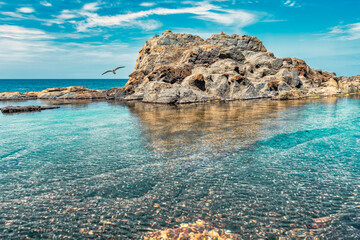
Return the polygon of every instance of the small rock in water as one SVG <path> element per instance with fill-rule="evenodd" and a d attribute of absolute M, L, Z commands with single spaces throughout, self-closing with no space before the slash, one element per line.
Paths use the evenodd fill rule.
<path fill-rule="evenodd" d="M 38 112 L 43 110 L 54 109 L 60 108 L 61 107 L 51 106 L 9 106 L 1 108 L 1 112 L 4 114 L 18 113 L 25 112 Z"/>
<path fill-rule="evenodd" d="M 331 217 L 328 217 L 316 218 L 312 220 L 316 223 L 324 223 L 332 220 L 334 218 L 330 216 Z"/>
<path fill-rule="evenodd" d="M 310 223 L 312 224 L 307 224 L 305 227 L 308 229 L 317 229 L 324 228 L 326 226 L 325 223 Z"/>

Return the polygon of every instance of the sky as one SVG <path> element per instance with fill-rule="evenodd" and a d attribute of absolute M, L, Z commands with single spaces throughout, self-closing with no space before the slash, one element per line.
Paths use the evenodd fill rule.
<path fill-rule="evenodd" d="M 77 79 L 126 78 L 133 71 L 138 54 L 146 40 L 167 30 L 175 32 L 196 34 L 205 39 L 216 33 L 223 32 L 230 34 L 243 34 L 255 36 L 262 40 L 268 51 L 274 52 L 276 57 L 293 57 L 304 59 L 312 68 L 321 69 L 343 75 L 350 76 L 360 74 L 360 0 L 219 0 L 181 1 L 169 0 L 155 1 L 149 0 L 139 1 L 111 0 L 0 0 L 0 79 L 7 79 L 45 79 Z M 101 75 L 104 71 L 119 66 L 127 66 L 115 75 Z"/>

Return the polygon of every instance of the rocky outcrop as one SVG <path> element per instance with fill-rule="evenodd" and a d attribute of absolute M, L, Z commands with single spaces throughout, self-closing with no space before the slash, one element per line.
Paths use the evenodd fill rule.
<path fill-rule="evenodd" d="M 197 36 L 186 34 L 176 34 L 166 30 L 161 36 L 157 35 L 147 41 L 141 50 L 134 71 L 130 74 L 128 82 L 125 87 L 108 90 L 108 99 L 133 100 L 140 100 L 144 102 L 161 103 L 187 103 L 214 100 L 234 100 L 264 98 L 281 99 L 293 99 L 311 96 L 317 96 L 352 93 L 360 92 L 360 77 L 337 77 L 335 73 L 330 73 L 310 68 L 305 61 L 294 58 L 276 58 L 273 53 L 268 52 L 260 40 L 255 37 L 243 35 L 228 35 L 224 33 L 216 34 L 205 40 Z"/>
<path fill-rule="evenodd" d="M 43 99 L 56 99 L 60 100 L 65 99 L 78 99 L 76 100 L 85 99 L 104 99 L 108 96 L 107 91 L 91 90 L 86 87 L 76 86 L 71 87 L 57 88 L 51 88 L 38 92 L 27 92 L 23 93 L 17 92 L 8 92 L 0 93 L 0 100 L 22 100 Z"/>
<path fill-rule="evenodd" d="M 116 87 L 107 91 L 91 90 L 85 87 L 50 88 L 40 92 L 31 92 L 23 93 L 15 92 L 0 93 L 0 100 L 52 99 L 57 100 L 72 99 L 76 100 L 80 99 L 136 100 L 153 103 L 170 103 L 174 104 L 200 102 L 215 100 L 240 100 L 264 98 L 279 99 L 295 99 L 307 97 L 354 94 L 360 92 L 360 76 L 352 77 L 338 77 L 336 74 L 310 68 L 305 61 L 294 58 L 276 58 L 273 53 L 268 51 L 258 38 L 245 35 L 228 35 L 224 33 L 216 34 L 206 40 L 190 34 L 176 34 L 166 30 L 161 36 L 157 35 L 147 41 L 140 51 L 134 71 L 129 75 L 129 80 L 124 87 Z"/>
<path fill-rule="evenodd" d="M 8 106 L 0 109 L 3 114 L 21 113 L 24 112 L 39 112 L 43 110 L 56 109 L 60 107 L 52 106 Z"/>
<path fill-rule="evenodd" d="M 0 101 L 3 100 L 28 100 L 37 99 L 37 94 L 38 92 L 21 93 L 19 92 L 1 92 L 0 95 Z"/>
<path fill-rule="evenodd" d="M 91 90 L 85 87 L 81 87 L 77 86 L 76 87 L 56 88 L 51 88 L 40 92 L 37 97 L 40 99 L 97 99 L 104 98 L 107 96 L 106 91 L 95 90 Z"/>

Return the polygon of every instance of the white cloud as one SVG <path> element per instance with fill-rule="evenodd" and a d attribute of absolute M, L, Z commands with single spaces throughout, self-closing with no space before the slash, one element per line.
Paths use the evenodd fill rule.
<path fill-rule="evenodd" d="M 2 64 L 6 64 L 5 60 L 6 61 L 11 62 L 24 62 L 33 60 L 33 58 L 37 56 L 41 56 L 45 52 L 55 51 L 55 49 L 51 49 L 48 42 L 42 41 L 36 41 L 20 39 L 14 39 L 0 38 L 0 44 L 3 46 L 8 46 L 5 48 L 0 48 L 0 57 Z"/>
<path fill-rule="evenodd" d="M 47 7 L 51 7 L 52 5 L 52 4 L 46 1 L 41 1 L 40 4 Z"/>
<path fill-rule="evenodd" d="M 84 5 L 82 9 L 86 11 L 97 11 L 99 8 L 99 3 L 95 2 L 93 3 L 89 3 Z"/>
<path fill-rule="evenodd" d="M 17 62 L 25 61 L 29 60 L 36 55 L 40 55 L 45 52 L 51 51 L 51 48 L 49 48 L 49 41 L 54 38 L 43 31 L 38 29 L 26 28 L 20 26 L 12 25 L 0 25 L 0 46 L 6 46 L 6 48 L 0 48 L 0 59 L 5 59 L 10 62 L 12 61 Z"/>
<path fill-rule="evenodd" d="M 0 25 L 0 38 L 15 39 L 40 40 L 45 40 L 54 38 L 52 37 L 44 32 L 44 31 L 37 29 L 24 28 L 24 27 L 13 25 Z"/>
<path fill-rule="evenodd" d="M 71 12 L 72 11 L 67 10 L 63 10 L 59 16 L 57 18 L 61 20 L 73 19 L 78 17 L 78 15 Z"/>
<path fill-rule="evenodd" d="M 125 78 L 131 71 L 136 60 L 137 55 L 132 53 L 137 51 L 139 46 L 132 48 L 126 44 L 118 42 L 104 43 L 80 43 L 56 41 L 56 38 L 75 38 L 84 37 L 84 35 L 80 36 L 79 34 L 51 35 L 41 30 L 21 27 L 14 25 L 0 25 L 0 46 L 7 46 L 0 48 L 0 77 L 3 78 L 39 77 L 50 76 L 55 72 L 57 77 L 72 78 L 77 78 L 86 77 L 93 78 L 100 77 L 103 70 L 111 66 L 116 62 L 123 63 L 127 68 L 122 73 L 121 77 Z"/>
<path fill-rule="evenodd" d="M 83 18 L 83 20 L 76 21 L 75 25 L 78 31 L 87 31 L 92 28 L 101 27 L 139 27 L 148 30 L 152 30 L 161 26 L 160 22 L 153 20 L 146 20 L 145 18 L 152 16 L 159 16 L 183 14 L 191 14 L 195 18 L 213 22 L 230 26 L 232 25 L 239 28 L 255 23 L 259 18 L 253 13 L 242 10 L 225 9 L 207 2 L 193 3 L 195 2 L 189 2 L 192 6 L 188 7 L 171 9 L 173 8 L 156 8 L 144 11 L 132 12 L 110 16 L 102 16 L 96 13 L 99 8 L 99 4 L 97 3 L 86 4 L 81 10 L 73 11 L 67 10 L 63 11 L 61 15 L 58 16 L 58 20 L 70 19 Z"/>
<path fill-rule="evenodd" d="M 14 20 L 14 18 L 17 20 L 32 20 L 42 22 L 43 25 L 45 25 L 49 26 L 53 24 L 60 24 L 64 23 L 64 20 L 60 18 L 61 15 L 59 16 L 55 19 L 44 19 L 33 16 L 35 15 L 29 14 L 25 14 L 14 12 L 0 12 L 1 15 L 3 15 L 11 17 L 12 18 L 1 18 L 1 20 L 5 21 L 10 20 Z M 72 16 L 68 18 L 70 18 L 77 17 L 74 15 L 70 15 Z M 63 15 L 62 18 L 63 16 L 65 20 L 65 18 Z"/>
<path fill-rule="evenodd" d="M 284 6 L 285 5 L 289 7 L 294 7 L 296 3 L 296 1 L 286 0 L 288 1 L 284 2 Z"/>
<path fill-rule="evenodd" d="M 25 17 L 21 14 L 13 12 L 1 12 L 2 15 L 9 16 L 15 18 L 19 18 L 24 19 Z"/>
<path fill-rule="evenodd" d="M 154 2 L 144 2 L 140 4 L 140 6 L 147 7 L 151 7 L 156 5 L 156 3 Z"/>
<path fill-rule="evenodd" d="M 107 69 L 116 62 L 126 66 L 126 70 L 116 77 L 126 78 L 133 68 L 137 57 L 134 53 L 138 49 L 134 49 L 124 44 L 119 43 L 97 44 L 61 43 L 49 41 L 38 41 L 26 40 L 4 39 L 0 38 L 0 46 L 8 46 L 5 48 L 0 48 L 0 78 L 25 78 L 30 76 L 34 78 L 54 77 L 65 78 L 100 78 L 104 69 Z"/>
<path fill-rule="evenodd" d="M 22 8 L 18 8 L 17 11 L 23 13 L 31 13 L 35 12 L 34 8 L 28 7 L 20 7 Z"/>
<path fill-rule="evenodd" d="M 360 39 L 360 22 L 358 23 L 356 23 L 344 25 L 340 25 L 332 28 L 328 35 L 330 37 L 335 37 L 341 40 L 355 40 Z"/>
<path fill-rule="evenodd" d="M 208 12 L 204 13 L 199 13 L 197 17 L 195 17 L 199 19 L 208 20 L 213 22 L 220 23 L 226 25 L 235 25 L 239 27 L 243 27 L 251 24 L 255 22 L 256 22 L 257 18 L 254 14 L 241 10 L 223 10 L 223 12 L 219 13 Z"/>

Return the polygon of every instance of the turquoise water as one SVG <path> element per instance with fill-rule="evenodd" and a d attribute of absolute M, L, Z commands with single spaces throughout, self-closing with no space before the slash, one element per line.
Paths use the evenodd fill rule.
<path fill-rule="evenodd" d="M 37 91 L 41 91 L 47 88 L 61 87 L 76 86 L 84 86 L 90 89 L 101 90 L 107 90 L 113 87 L 118 87 L 124 86 L 128 79 L 0 79 L 0 92 L 20 92 Z"/>
<path fill-rule="evenodd" d="M 136 103 L 96 102 L 73 102 L 58 109 L 26 114 L 0 115 L 0 238 L 6 239 L 31 238 L 118 238 L 140 238 L 142 233 L 156 229 L 173 227 L 182 223 L 192 223 L 199 219 L 209 222 L 216 227 L 238 233 L 245 239 L 275 239 L 281 236 L 304 237 L 327 239 L 360 239 L 360 100 L 355 97 L 342 99 L 330 98 L 317 100 L 289 101 L 254 101 L 175 106 L 167 106 Z M 15 105 L 48 104 L 50 102 L 26 101 Z M 316 218 L 328 217 L 325 223 L 316 223 Z M 8 102 L 0 102 L 0 107 L 12 104 Z"/>

